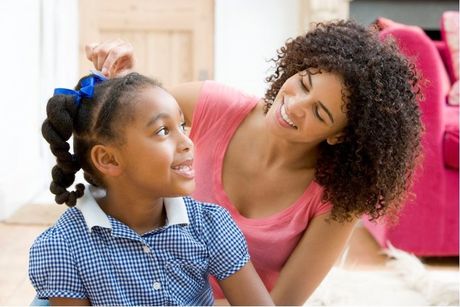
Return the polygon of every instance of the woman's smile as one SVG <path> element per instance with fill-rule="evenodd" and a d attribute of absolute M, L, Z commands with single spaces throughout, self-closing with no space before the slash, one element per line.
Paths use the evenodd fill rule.
<path fill-rule="evenodd" d="M 294 129 L 298 129 L 296 125 L 294 123 L 289 117 L 286 112 L 286 108 L 285 107 L 284 102 L 285 101 L 281 102 L 277 110 L 276 114 L 276 118 L 278 122 L 282 127 L 287 128 Z"/>

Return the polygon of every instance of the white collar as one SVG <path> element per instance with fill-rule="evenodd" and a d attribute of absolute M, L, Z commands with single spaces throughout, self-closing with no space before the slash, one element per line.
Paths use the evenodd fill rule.
<path fill-rule="evenodd" d="M 83 196 L 78 201 L 76 208 L 80 210 L 89 229 L 92 230 L 93 227 L 98 226 L 111 229 L 112 227 L 107 215 L 103 211 L 96 202 L 96 198 L 102 197 L 106 194 L 104 190 L 93 186 L 86 186 L 86 190 Z M 166 212 L 166 226 L 182 224 L 189 224 L 189 220 L 186 207 L 182 197 L 178 197 L 174 198 L 164 198 L 164 204 Z"/>

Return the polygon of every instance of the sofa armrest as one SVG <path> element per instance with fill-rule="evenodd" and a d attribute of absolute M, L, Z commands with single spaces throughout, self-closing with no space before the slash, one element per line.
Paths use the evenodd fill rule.
<path fill-rule="evenodd" d="M 446 129 L 443 142 L 443 154 L 444 162 L 445 166 L 449 168 L 454 170 L 458 170 L 459 164 L 459 129 L 458 125 L 448 125 Z"/>
<path fill-rule="evenodd" d="M 444 41 L 433 41 L 435 45 L 435 46 L 439 53 L 447 73 L 449 77 L 450 83 L 454 83 L 455 81 L 455 77 L 452 69 L 449 65 L 450 61 L 450 56 L 449 51 Z"/>

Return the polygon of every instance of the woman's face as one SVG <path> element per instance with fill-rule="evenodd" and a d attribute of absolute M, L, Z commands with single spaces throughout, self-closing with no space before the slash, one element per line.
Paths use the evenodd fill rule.
<path fill-rule="evenodd" d="M 269 130 L 274 134 L 288 141 L 306 143 L 319 143 L 326 140 L 331 144 L 335 144 L 339 140 L 341 133 L 347 122 L 344 105 L 343 97 L 343 93 L 346 93 L 341 76 L 335 73 L 323 72 L 317 69 L 310 69 L 298 73 L 289 78 L 282 86 L 266 116 L 267 125 Z"/>

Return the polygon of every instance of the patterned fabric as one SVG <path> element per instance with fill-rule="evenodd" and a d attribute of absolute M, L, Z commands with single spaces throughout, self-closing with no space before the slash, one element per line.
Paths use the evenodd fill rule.
<path fill-rule="evenodd" d="M 30 251 L 29 275 L 39 298 L 60 297 L 89 299 L 93 305 L 213 305 L 213 295 L 208 280 L 209 274 L 221 280 L 235 273 L 248 262 L 249 256 L 245 240 L 226 210 L 213 204 L 199 203 L 189 197 L 173 199 L 165 203 L 168 222 L 165 226 L 144 234 L 140 235 L 121 222 L 103 213 L 92 196 L 86 193 L 82 201 L 85 205 L 68 209 L 61 217 L 55 225 L 40 235 L 34 243 Z M 185 211 L 185 216 L 179 217 Z"/>

